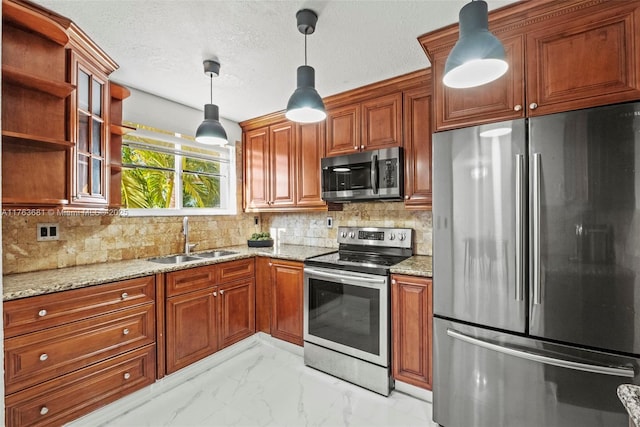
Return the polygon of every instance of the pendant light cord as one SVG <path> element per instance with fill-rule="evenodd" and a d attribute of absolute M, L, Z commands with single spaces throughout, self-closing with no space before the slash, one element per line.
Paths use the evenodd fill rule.
<path fill-rule="evenodd" d="M 210 75 L 210 104 L 213 104 L 212 99 L 212 87 L 213 73 L 209 73 Z"/>
<path fill-rule="evenodd" d="M 305 67 L 307 64 L 307 35 L 306 31 L 304 35 L 305 47 L 304 51 L 305 53 Z"/>

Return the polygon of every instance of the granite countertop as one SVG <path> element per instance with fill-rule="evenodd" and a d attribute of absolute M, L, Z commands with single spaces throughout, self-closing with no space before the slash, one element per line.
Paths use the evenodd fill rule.
<path fill-rule="evenodd" d="M 33 272 L 14 274 L 3 276 L 3 301 L 16 299 L 74 289 L 122 280 L 213 264 L 258 256 L 263 256 L 296 261 L 303 261 L 307 258 L 335 251 L 336 249 L 328 248 L 292 245 L 280 245 L 269 248 L 252 248 L 243 245 L 230 247 L 210 249 L 204 252 L 215 250 L 227 250 L 237 252 L 236 254 L 210 259 L 205 259 L 178 264 L 161 264 L 148 261 L 143 259 L 94 264 Z"/>
<path fill-rule="evenodd" d="M 432 257 L 423 255 L 415 255 L 391 267 L 391 273 L 426 277 L 432 277 Z"/>
<path fill-rule="evenodd" d="M 617 389 L 617 393 L 619 398 L 625 407 L 628 413 L 630 418 L 636 426 L 640 426 L 640 386 L 631 384 L 620 384 Z"/>

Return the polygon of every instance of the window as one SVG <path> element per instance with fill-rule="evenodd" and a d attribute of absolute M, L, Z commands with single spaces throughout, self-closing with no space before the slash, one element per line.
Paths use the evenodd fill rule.
<path fill-rule="evenodd" d="M 191 138 L 133 123 L 124 123 L 136 130 L 123 137 L 122 152 L 122 198 L 123 206 L 131 216 L 169 215 L 236 214 L 236 175 L 235 150 L 233 146 L 215 147 L 204 146 L 197 143 Z"/>

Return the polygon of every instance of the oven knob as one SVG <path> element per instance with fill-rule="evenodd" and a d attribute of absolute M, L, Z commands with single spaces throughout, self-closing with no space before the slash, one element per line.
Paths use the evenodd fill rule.
<path fill-rule="evenodd" d="M 347 236 L 347 232 L 343 231 L 342 233 L 341 231 L 341 236 L 342 238 L 346 238 Z"/>
<path fill-rule="evenodd" d="M 399 239 L 400 241 L 404 241 L 406 239 L 406 235 L 407 234 L 403 233 L 399 235 Z"/>
<path fill-rule="evenodd" d="M 395 240 L 395 236 L 396 237 L 394 233 L 390 233 L 389 238 L 389 240 Z"/>
<path fill-rule="evenodd" d="M 350 232 L 349 235 L 350 238 L 354 239 L 355 237 L 355 232 Z"/>

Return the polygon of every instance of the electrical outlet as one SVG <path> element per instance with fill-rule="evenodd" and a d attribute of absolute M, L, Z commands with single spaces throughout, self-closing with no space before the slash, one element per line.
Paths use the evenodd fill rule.
<path fill-rule="evenodd" d="M 259 218 L 258 216 L 254 216 L 254 225 L 257 226 L 259 225 Z"/>
<path fill-rule="evenodd" d="M 326 221 L 327 228 L 332 228 L 333 226 L 333 219 L 332 217 L 328 217 L 327 216 Z"/>
<path fill-rule="evenodd" d="M 59 223 L 37 223 L 37 241 L 44 241 L 59 240 Z"/>

